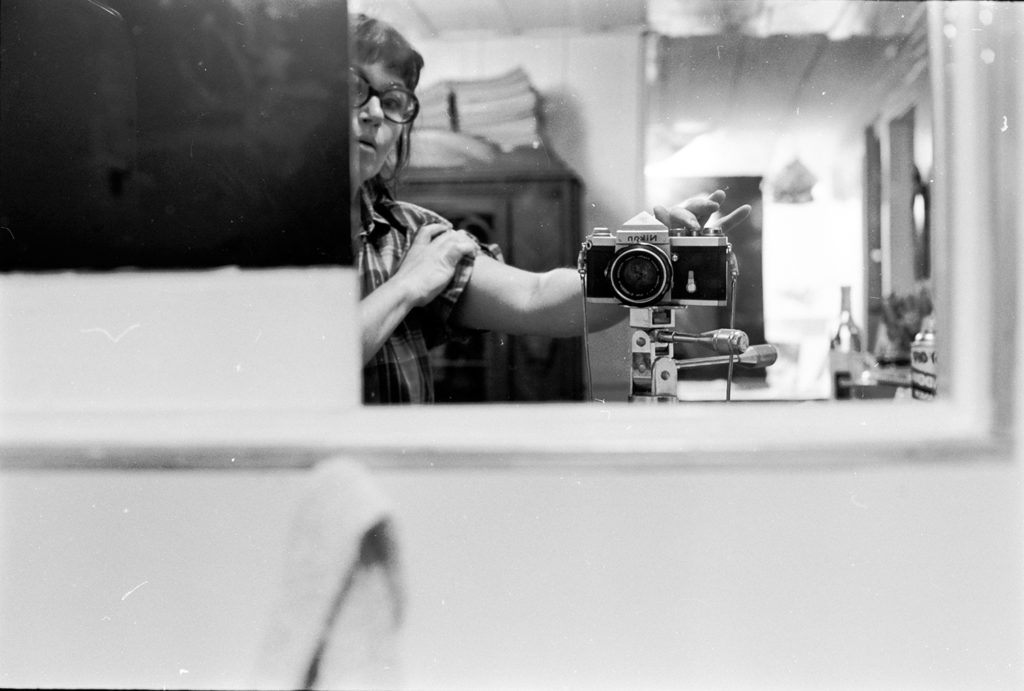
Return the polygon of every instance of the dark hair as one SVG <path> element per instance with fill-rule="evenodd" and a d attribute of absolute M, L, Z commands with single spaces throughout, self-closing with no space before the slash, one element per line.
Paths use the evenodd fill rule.
<path fill-rule="evenodd" d="M 398 74 L 407 88 L 413 91 L 417 87 L 424 62 L 422 57 L 402 35 L 391 25 L 363 14 L 358 14 L 351 17 L 352 54 L 355 64 L 372 64 L 379 63 Z M 410 138 L 413 122 L 402 127 L 396 149 L 397 162 L 390 180 L 386 182 L 380 173 L 371 183 L 384 184 L 393 181 L 408 162 L 410 155 Z"/>

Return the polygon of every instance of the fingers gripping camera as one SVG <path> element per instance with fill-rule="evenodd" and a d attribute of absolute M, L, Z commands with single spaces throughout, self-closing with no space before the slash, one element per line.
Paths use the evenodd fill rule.
<path fill-rule="evenodd" d="M 695 235 L 683 235 L 683 230 L 670 230 L 647 212 L 641 212 L 614 232 L 598 227 L 585 240 L 580 258 L 580 270 L 585 280 L 585 297 L 592 302 L 619 303 L 633 307 L 678 306 L 725 306 L 728 299 L 730 243 L 719 228 L 704 228 Z"/>

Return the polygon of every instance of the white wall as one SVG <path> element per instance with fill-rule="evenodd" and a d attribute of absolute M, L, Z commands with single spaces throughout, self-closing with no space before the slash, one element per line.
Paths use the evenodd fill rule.
<path fill-rule="evenodd" d="M 356 374 L 347 364 L 358 359 L 360 337 L 349 321 L 336 318 L 351 311 L 358 289 L 355 271 L 342 269 L 249 270 L 227 267 L 208 271 L 0 274 L 0 413 L 115 413 L 127 410 L 213 412 L 243 408 L 295 413 L 317 410 L 343 410 L 359 405 L 361 397 Z M 338 383 L 325 388 L 324 380 Z"/>
<path fill-rule="evenodd" d="M 856 469 L 619 471 L 381 470 L 375 475 L 395 505 L 409 591 L 403 662 L 410 688 L 787 688 L 1012 689 L 1021 685 L 1021 492 L 1019 463 L 970 463 L 879 466 Z M 8 472 L 1 477 L 0 685 L 244 688 L 249 677 L 266 605 L 282 563 L 286 523 L 295 507 L 298 471 Z"/>
<path fill-rule="evenodd" d="M 255 657 L 283 560 L 285 535 L 293 505 L 296 472 L 219 472 L 67 471 L 0 473 L 0 686 L 55 688 L 251 688 Z"/>
<path fill-rule="evenodd" d="M 409 562 L 420 595 L 408 632 L 415 642 L 408 659 L 416 687 L 453 688 L 881 688 L 1011 688 L 1021 681 L 1019 485 L 1013 467 L 908 467 L 854 471 L 735 472 L 464 474 L 440 477 L 424 474 L 385 478 L 406 514 Z"/>

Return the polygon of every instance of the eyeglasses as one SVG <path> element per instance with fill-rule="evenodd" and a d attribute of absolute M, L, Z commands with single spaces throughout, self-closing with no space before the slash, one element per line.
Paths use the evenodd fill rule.
<path fill-rule="evenodd" d="M 349 95 L 351 106 L 355 108 L 363 107 L 374 95 L 378 97 L 385 117 L 390 121 L 401 124 L 411 122 L 419 112 L 419 102 L 413 92 L 401 86 L 391 86 L 381 91 L 376 90 L 363 75 L 354 70 L 350 70 L 349 83 Z"/>

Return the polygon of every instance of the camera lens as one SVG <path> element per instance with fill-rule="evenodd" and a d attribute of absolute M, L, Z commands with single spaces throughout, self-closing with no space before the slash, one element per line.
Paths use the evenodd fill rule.
<path fill-rule="evenodd" d="M 621 302 L 634 306 L 647 306 L 658 302 L 669 289 L 671 272 L 667 257 L 660 249 L 646 245 L 635 245 L 622 250 L 616 254 L 609 268 L 609 276 L 611 287 Z"/>

